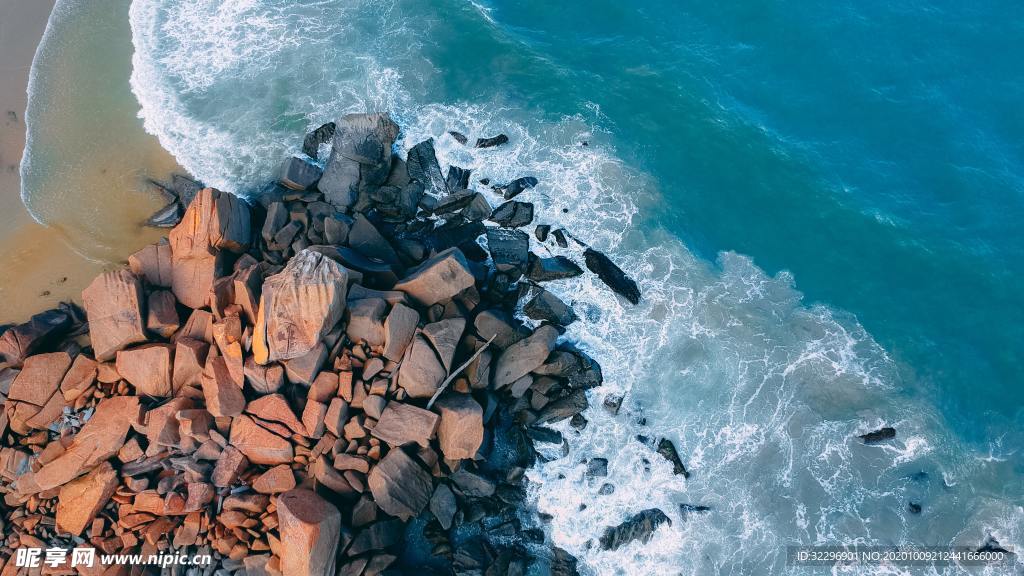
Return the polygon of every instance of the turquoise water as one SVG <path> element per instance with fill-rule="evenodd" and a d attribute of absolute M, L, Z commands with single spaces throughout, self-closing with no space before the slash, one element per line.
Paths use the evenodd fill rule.
<path fill-rule="evenodd" d="M 433 135 L 441 162 L 473 168 L 475 175 L 501 181 L 532 174 L 542 182 L 526 194 L 543 222 L 561 222 L 586 242 L 607 251 L 636 277 L 645 294 L 640 307 L 625 308 L 592 278 L 552 286 L 583 318 L 568 331 L 604 365 L 607 384 L 590 398 L 596 406 L 606 394 L 626 394 L 618 418 L 595 408 L 583 433 L 571 432 L 572 453 L 530 471 L 536 505 L 554 515 L 549 535 L 581 559 L 585 573 L 760 574 L 785 572 L 785 545 L 854 543 L 978 544 L 991 534 L 1004 545 L 1024 547 L 1024 460 L 1022 456 L 1024 349 L 1022 138 L 1020 49 L 1024 43 L 1019 5 L 993 2 L 981 7 L 904 2 L 834 2 L 822 5 L 756 2 L 458 2 L 212 1 L 134 0 L 130 11 L 133 69 L 130 81 L 146 128 L 190 172 L 210 184 L 244 195 L 258 191 L 284 155 L 297 149 L 306 131 L 347 111 L 388 110 L 403 125 L 402 149 Z M 606 526 L 653 505 L 674 519 L 651 543 L 603 553 L 586 545 Z M 693 476 L 684 482 L 635 438 L 637 434 L 674 439 Z M 590 456 L 607 457 L 614 494 L 600 497 L 579 463 Z M 454 128 L 474 138 L 506 132 L 511 144 L 492 150 L 464 149 L 444 133 Z M 866 448 L 854 437 L 885 424 L 898 428 L 896 442 Z M 710 504 L 713 513 L 682 518 L 679 503 Z M 907 513 L 908 501 L 923 504 L 921 515 Z"/>

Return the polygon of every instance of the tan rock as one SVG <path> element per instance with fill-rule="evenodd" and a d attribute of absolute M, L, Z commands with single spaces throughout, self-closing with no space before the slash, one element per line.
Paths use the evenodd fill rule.
<path fill-rule="evenodd" d="M 339 470 L 352 470 L 366 474 L 368 473 L 370 468 L 369 463 L 365 458 L 358 456 L 342 453 L 340 453 L 334 457 L 334 467 Z"/>
<path fill-rule="evenodd" d="M 238 449 L 230 445 L 225 447 L 220 456 L 211 475 L 211 480 L 214 486 L 222 488 L 227 487 L 235 483 L 240 475 L 248 466 L 248 460 L 244 454 Z"/>
<path fill-rule="evenodd" d="M 474 458 L 483 441 L 484 432 L 482 407 L 468 394 L 448 394 L 438 399 L 434 406 L 440 414 L 440 422 L 437 433 L 442 453 L 448 460 L 469 459 Z"/>
<path fill-rule="evenodd" d="M 118 476 L 109 462 L 104 462 L 88 474 L 66 484 L 60 489 L 56 511 L 56 524 L 58 532 L 75 536 L 81 535 L 85 528 L 89 525 L 110 499 L 118 485 Z"/>
<path fill-rule="evenodd" d="M 294 475 L 289 466 L 283 464 L 271 468 L 256 478 L 253 482 L 252 487 L 256 492 L 264 494 L 274 494 L 286 492 L 296 487 L 296 483 Z"/>
<path fill-rule="evenodd" d="M 163 238 L 156 243 L 148 245 L 135 253 L 129 256 L 128 261 L 129 267 L 135 275 L 146 280 L 151 286 L 166 287 L 171 287 L 171 248 L 167 239 Z"/>
<path fill-rule="evenodd" d="M 176 301 L 172 292 L 165 290 L 151 292 L 147 301 L 147 317 L 146 328 L 152 333 L 164 338 L 169 338 L 179 329 L 180 321 L 176 308 Z"/>
<path fill-rule="evenodd" d="M 384 345 L 384 318 L 387 304 L 383 299 L 375 298 L 368 298 L 350 302 L 348 312 L 349 318 L 346 328 L 346 334 L 353 343 L 365 343 L 372 347 Z"/>
<path fill-rule="evenodd" d="M 338 374 L 331 372 L 320 372 L 317 376 L 310 387 L 308 397 L 313 400 L 323 403 L 329 403 L 331 398 L 337 395 L 339 388 L 339 378 Z"/>
<path fill-rule="evenodd" d="M 173 395 L 172 381 L 171 377 L 172 369 L 172 347 L 168 344 L 150 344 L 116 352 L 116 368 L 123 378 L 135 387 L 137 394 L 155 397 L 169 397 Z"/>
<path fill-rule="evenodd" d="M 177 335 L 176 339 L 185 338 L 190 338 L 203 341 L 209 344 L 214 344 L 213 334 L 214 330 L 214 317 L 209 311 L 203 310 L 193 310 L 185 325 Z"/>
<path fill-rule="evenodd" d="M 429 306 L 450 299 L 467 288 L 474 285 L 475 281 L 465 257 L 458 248 L 450 248 L 427 260 L 405 278 L 395 285 L 394 289 L 407 293 L 417 303 L 422 306 Z"/>
<path fill-rule="evenodd" d="M 89 322 L 90 336 L 96 359 L 102 361 L 111 360 L 118 351 L 132 344 L 146 341 L 145 318 L 142 311 L 143 299 L 142 285 L 139 278 L 126 269 L 122 269 L 102 273 L 82 293 L 83 303 Z"/>
<path fill-rule="evenodd" d="M 202 389 L 208 411 L 216 417 L 229 417 L 241 414 L 246 404 L 241 388 L 235 383 L 223 357 L 219 356 L 208 359 L 207 364 L 202 376 Z"/>
<path fill-rule="evenodd" d="M 551 325 L 544 325 L 539 328 L 530 336 L 511 345 L 498 357 L 494 371 L 493 384 L 495 389 L 500 389 L 516 381 L 543 364 L 553 348 L 558 335 L 558 330 Z"/>
<path fill-rule="evenodd" d="M 199 192 L 186 211 L 181 221 L 169 234 L 172 257 L 171 287 L 178 300 L 183 304 L 192 308 L 199 308 L 206 305 L 214 281 L 224 273 L 225 261 L 219 249 L 225 249 L 240 252 L 247 246 L 249 234 L 249 220 L 248 207 L 236 197 L 208 188 Z"/>
<path fill-rule="evenodd" d="M 302 421 L 303 425 L 307 431 L 307 436 L 313 438 L 320 438 L 323 434 L 328 405 L 312 400 L 308 400 L 304 408 L 302 416 Z"/>
<path fill-rule="evenodd" d="M 60 386 L 61 392 L 67 402 L 73 402 L 95 382 L 98 370 L 96 361 L 83 354 L 79 354 L 62 380 Z"/>
<path fill-rule="evenodd" d="M 414 335 L 420 319 L 419 312 L 401 303 L 396 303 L 386 317 L 383 327 L 385 344 L 383 354 L 385 358 L 397 362 L 402 358 Z"/>
<path fill-rule="evenodd" d="M 384 512 L 407 521 L 418 515 L 427 505 L 433 492 L 431 475 L 411 457 L 400 449 L 392 449 L 370 472 L 368 478 L 368 486 L 377 504 Z"/>
<path fill-rule="evenodd" d="M 340 320 L 345 307 L 348 274 L 341 265 L 314 250 L 303 250 L 290 260 L 283 271 L 266 279 L 263 286 L 259 310 L 253 338 L 253 353 L 257 363 L 262 364 L 278 360 L 296 358 L 308 354 Z"/>
<path fill-rule="evenodd" d="M 178 339 L 175 343 L 174 363 L 172 374 L 172 386 L 175 396 L 185 387 L 190 386 L 199 387 L 202 383 L 203 370 L 206 364 L 210 345 L 204 341 L 186 337 Z"/>
<path fill-rule="evenodd" d="M 380 419 L 371 431 L 372 435 L 395 448 L 412 443 L 427 447 L 434 436 L 439 422 L 439 417 L 436 413 L 396 401 L 388 402 L 383 412 Z"/>
<path fill-rule="evenodd" d="M 259 426 L 251 417 L 240 415 L 232 420 L 229 443 L 239 449 L 254 464 L 273 465 L 291 463 L 293 456 L 293 449 L 291 443 Z"/>
<path fill-rule="evenodd" d="M 282 546 L 281 555 L 281 572 L 290 576 L 335 576 L 335 557 L 341 533 L 341 515 L 335 506 L 310 490 L 302 489 L 295 489 L 280 495 L 277 499 L 277 513 Z"/>
<path fill-rule="evenodd" d="M 246 321 L 250 325 L 255 325 L 257 317 L 262 286 L 264 280 L 262 271 L 259 266 L 252 266 L 237 271 L 233 276 L 233 283 L 234 303 L 242 308 Z"/>
<path fill-rule="evenodd" d="M 181 411 L 193 408 L 193 403 L 189 398 L 178 397 L 150 410 L 146 415 L 145 431 L 149 446 L 146 451 L 146 456 L 154 456 L 167 447 L 177 447 L 181 439 L 179 431 L 179 422 L 176 415 Z"/>
<path fill-rule="evenodd" d="M 399 370 L 398 383 L 412 398 L 428 398 L 432 396 L 446 376 L 446 372 L 433 349 L 426 339 L 421 335 L 415 335 Z"/>
<path fill-rule="evenodd" d="M 257 364 L 251 356 L 245 359 L 243 369 L 245 378 L 252 390 L 258 394 L 271 394 L 277 392 L 285 383 L 284 369 L 280 364 L 263 365 Z"/>
<path fill-rule="evenodd" d="M 42 408 L 25 421 L 25 425 L 29 428 L 36 430 L 42 430 L 47 428 L 61 417 L 64 409 L 67 405 L 62 394 L 54 393 Z M 28 404 L 21 404 L 22 407 Z"/>
<path fill-rule="evenodd" d="M 335 436 L 340 437 L 343 433 L 343 428 L 349 417 L 349 405 L 344 399 L 337 397 L 333 397 L 330 401 L 324 421 L 325 427 L 329 431 Z"/>
<path fill-rule="evenodd" d="M 465 328 L 466 322 L 464 318 L 451 318 L 428 324 L 423 329 L 423 335 L 429 340 L 440 359 L 446 372 L 452 370 L 452 361 Z"/>
<path fill-rule="evenodd" d="M 283 361 L 284 366 L 287 378 L 290 382 L 311 385 L 317 377 L 326 359 L 328 351 L 324 343 L 317 343 L 310 351 L 303 355 L 298 357 Z"/>
<path fill-rule="evenodd" d="M 30 356 L 25 359 L 22 370 L 16 375 L 8 390 L 8 400 L 24 402 L 41 407 L 45 405 L 58 389 L 62 381 L 72 364 L 71 357 L 64 351 Z"/>

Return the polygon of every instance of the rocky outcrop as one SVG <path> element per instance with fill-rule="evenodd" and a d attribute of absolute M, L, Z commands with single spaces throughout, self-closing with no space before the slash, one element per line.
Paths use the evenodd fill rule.
<path fill-rule="evenodd" d="M 615 550 L 634 541 L 639 541 L 645 543 L 649 542 L 656 530 L 663 524 L 672 525 L 671 520 L 660 509 L 652 508 L 640 512 L 631 516 L 618 526 L 606 528 L 599 540 L 600 545 L 603 550 Z"/>
<path fill-rule="evenodd" d="M 361 194 L 366 194 L 383 184 L 387 178 L 391 167 L 391 150 L 399 129 L 387 114 L 349 114 L 338 120 L 334 131 L 332 151 L 318 186 L 327 202 L 338 209 L 346 209 L 354 205 Z"/>

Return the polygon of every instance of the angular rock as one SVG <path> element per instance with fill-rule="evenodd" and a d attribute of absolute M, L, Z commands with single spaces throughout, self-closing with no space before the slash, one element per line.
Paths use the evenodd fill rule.
<path fill-rule="evenodd" d="M 584 253 L 585 264 L 590 271 L 598 275 L 601 281 L 611 288 L 614 292 L 622 296 L 631 303 L 635 305 L 639 303 L 641 293 L 635 282 L 630 278 L 604 254 L 588 247 Z"/>
<path fill-rule="evenodd" d="M 346 333 L 351 341 L 356 343 L 364 342 L 373 347 L 382 346 L 385 341 L 384 317 L 386 312 L 387 304 L 384 300 L 377 298 L 368 298 L 349 302 L 349 321 L 346 327 Z"/>
<path fill-rule="evenodd" d="M 146 341 L 142 286 L 139 278 L 126 269 L 104 272 L 95 279 L 82 293 L 83 303 L 89 322 L 90 336 L 96 359 L 102 361 L 112 360 L 117 352 L 132 344 Z"/>
<path fill-rule="evenodd" d="M 450 191 L 451 190 L 464 190 L 469 188 L 469 182 L 472 170 L 452 165 L 450 165 L 446 177 L 446 183 Z"/>
<path fill-rule="evenodd" d="M 317 378 L 325 360 L 328 352 L 324 343 L 318 343 L 312 350 L 301 356 L 284 361 L 284 365 L 287 378 L 290 382 L 311 385 Z"/>
<path fill-rule="evenodd" d="M 440 253 L 426 261 L 405 278 L 395 285 L 394 289 L 407 293 L 415 301 L 422 306 L 429 306 L 449 299 L 473 285 L 475 281 L 464 255 L 458 248 L 451 248 Z"/>
<path fill-rule="evenodd" d="M 343 398 L 335 397 L 330 400 L 324 421 L 326 429 L 332 434 L 338 437 L 343 436 L 343 428 L 349 417 L 349 405 Z M 364 402 L 364 410 L 365 408 L 365 400 Z"/>
<path fill-rule="evenodd" d="M 169 338 L 179 329 L 180 321 L 176 308 L 176 300 L 170 291 L 161 290 L 150 293 L 147 303 L 147 316 L 146 327 L 148 331 L 162 338 Z"/>
<path fill-rule="evenodd" d="M 291 190 L 301 191 L 310 188 L 315 185 L 322 175 L 322 171 L 317 165 L 310 161 L 300 157 L 292 157 L 284 162 L 282 169 L 280 179 L 281 184 Z"/>
<path fill-rule="evenodd" d="M 313 400 L 308 400 L 304 408 L 302 416 L 302 423 L 307 432 L 307 436 L 313 438 L 320 438 L 323 434 L 328 405 Z"/>
<path fill-rule="evenodd" d="M 257 424 L 249 417 L 245 415 L 239 415 L 232 420 L 229 442 L 246 456 L 251 463 L 267 465 L 288 464 L 293 460 L 293 448 L 290 442 L 268 431 Z"/>
<path fill-rule="evenodd" d="M 505 312 L 497 309 L 491 309 L 479 313 L 474 321 L 474 325 L 478 335 L 486 341 L 494 338 L 492 345 L 499 349 L 504 349 L 530 335 L 528 330 L 516 321 L 512 320 Z"/>
<path fill-rule="evenodd" d="M 483 417 L 483 409 L 469 394 L 448 394 L 439 398 L 435 405 L 440 415 L 440 422 L 437 430 L 437 434 L 442 452 L 447 460 L 471 459 L 475 457 L 483 441 L 484 436 Z"/>
<path fill-rule="evenodd" d="M 550 232 L 551 226 L 547 224 L 542 224 L 535 227 L 535 236 L 537 240 L 541 242 L 545 242 Z"/>
<path fill-rule="evenodd" d="M 72 364 L 71 357 L 64 351 L 30 356 L 25 360 L 22 370 L 15 377 L 9 388 L 8 395 L 8 400 L 24 402 L 37 406 L 44 406 L 57 391 Z"/>
<path fill-rule="evenodd" d="M 222 488 L 227 487 L 235 483 L 243 471 L 248 467 L 249 463 L 245 455 L 238 449 L 230 445 L 225 447 L 217 461 L 214 469 L 211 474 L 211 480 L 214 486 Z"/>
<path fill-rule="evenodd" d="M 251 402 L 245 407 L 245 411 L 263 420 L 282 423 L 295 434 L 306 435 L 306 429 L 295 415 L 284 396 L 277 394 L 269 394 L 256 399 Z"/>
<path fill-rule="evenodd" d="M 576 321 L 578 317 L 573 310 L 554 294 L 540 287 L 535 287 L 528 292 L 528 298 L 522 311 L 531 319 L 549 322 L 561 326 L 567 326 Z"/>
<path fill-rule="evenodd" d="M 673 464 L 673 474 L 678 475 L 682 475 L 688 479 L 690 475 L 686 469 L 672 441 L 662 437 L 657 447 L 657 453 Z"/>
<path fill-rule="evenodd" d="M 413 337 L 420 319 L 419 313 L 413 309 L 400 303 L 396 303 L 388 314 L 383 324 L 384 342 L 383 356 L 392 361 L 400 361 L 406 349 Z"/>
<path fill-rule="evenodd" d="M 507 200 L 509 200 L 529 189 L 535 187 L 538 183 L 537 178 L 529 176 L 527 177 L 522 177 L 514 180 L 501 189 L 503 196 Z"/>
<path fill-rule="evenodd" d="M 576 390 L 566 396 L 549 403 L 540 411 L 537 417 L 536 424 L 540 424 L 548 422 L 557 422 L 577 415 L 584 411 L 588 406 L 585 390 L 580 390 Z"/>
<path fill-rule="evenodd" d="M 534 205 L 531 203 L 527 203 L 516 201 L 509 201 L 504 203 L 494 210 L 488 219 L 502 227 L 507 228 L 519 228 L 528 225 L 533 221 L 534 213 Z"/>
<path fill-rule="evenodd" d="M 368 486 L 378 506 L 386 513 L 407 521 L 416 516 L 427 506 L 433 491 L 431 475 L 411 457 L 401 449 L 392 449 L 371 471 L 368 477 Z"/>
<path fill-rule="evenodd" d="M 134 387 L 138 395 L 145 395 L 160 398 L 173 396 L 172 375 L 172 346 L 168 344 L 150 344 L 116 352 L 116 366 L 118 373 Z"/>
<path fill-rule="evenodd" d="M 294 474 L 289 466 L 282 464 L 271 468 L 259 476 L 253 481 L 252 488 L 257 492 L 263 494 L 276 494 L 292 490 L 296 485 Z"/>
<path fill-rule="evenodd" d="M 531 254 L 527 276 L 529 279 L 535 282 L 544 282 L 575 277 L 583 273 L 582 269 L 571 260 L 563 256 L 557 256 L 549 258 L 536 257 Z"/>
<path fill-rule="evenodd" d="M 618 526 L 606 528 L 599 540 L 602 550 L 615 550 L 633 541 L 638 540 L 644 543 L 649 542 L 657 528 L 663 524 L 672 525 L 671 520 L 659 509 L 654 508 L 644 510 L 630 517 Z"/>
<path fill-rule="evenodd" d="M 452 370 L 452 362 L 457 348 L 465 328 L 465 318 L 450 318 L 429 324 L 423 327 L 422 333 L 432 345 L 438 356 L 446 372 Z"/>
<path fill-rule="evenodd" d="M 476 148 L 486 148 L 498 146 L 507 143 L 509 140 L 505 134 L 499 134 L 493 137 L 477 138 L 475 145 Z"/>
<path fill-rule="evenodd" d="M 183 304 L 192 308 L 202 308 L 206 303 L 214 281 L 224 273 L 224 259 L 220 251 L 225 250 L 241 252 L 247 248 L 250 238 L 250 218 L 248 206 L 239 198 L 207 187 L 199 192 L 186 211 L 182 220 L 169 234 L 172 258 L 171 287 L 177 299 Z"/>
<path fill-rule="evenodd" d="M 255 363 L 252 357 L 250 356 L 246 358 L 244 365 L 244 376 L 250 387 L 257 394 L 271 394 L 276 392 L 285 384 L 284 370 L 282 366 L 278 364 L 273 364 L 264 366 Z"/>
<path fill-rule="evenodd" d="M 529 236 L 521 230 L 513 230 L 501 228 L 488 228 L 486 232 L 488 250 L 497 270 L 505 272 L 525 272 L 529 251 Z"/>
<path fill-rule="evenodd" d="M 354 204 L 360 195 L 383 184 L 390 171 L 392 155 L 391 150 L 400 128 L 386 114 L 349 114 L 337 121 L 333 141 L 333 147 L 325 169 L 318 186 L 329 203 L 339 209 L 347 209 Z"/>
<path fill-rule="evenodd" d="M 267 208 L 267 212 L 261 232 L 261 235 L 265 243 L 269 244 L 273 242 L 279 232 L 288 222 L 289 215 L 287 206 L 282 202 L 272 202 Z"/>
<path fill-rule="evenodd" d="M 495 492 L 496 486 L 494 482 L 478 474 L 471 472 L 464 467 L 462 467 L 450 475 L 450 479 L 454 482 L 461 492 L 467 496 L 477 498 L 484 498 L 492 496 Z"/>
<path fill-rule="evenodd" d="M 439 483 L 436 488 L 429 503 L 430 509 L 444 530 L 450 529 L 457 509 L 457 503 L 454 494 L 448 486 L 443 483 Z"/>
<path fill-rule="evenodd" d="M 399 370 L 398 383 L 412 398 L 429 398 L 434 394 L 446 376 L 446 371 L 431 346 L 422 335 L 416 335 L 408 350 Z"/>
<path fill-rule="evenodd" d="M 347 238 L 349 246 L 365 256 L 384 262 L 393 266 L 400 266 L 401 262 L 389 242 L 364 215 L 357 213 Z"/>
<path fill-rule="evenodd" d="M 241 388 L 236 384 L 223 356 L 209 358 L 201 379 L 202 389 L 208 411 L 215 417 L 231 417 L 241 415 L 246 403 Z"/>
<path fill-rule="evenodd" d="M 442 174 L 436 158 L 433 141 L 433 137 L 414 146 L 409 150 L 406 161 L 407 172 L 410 179 L 418 181 L 425 187 L 427 192 L 436 197 L 446 196 L 449 192 L 446 180 Z"/>
<path fill-rule="evenodd" d="M 395 448 L 411 443 L 415 443 L 424 447 L 428 447 L 438 428 L 439 417 L 436 413 L 396 401 L 388 403 L 375 427 L 371 431 L 372 435 Z"/>
<path fill-rule="evenodd" d="M 8 328 L 0 336 L 0 354 L 7 363 L 13 366 L 19 366 L 28 355 L 64 334 L 72 326 L 72 316 L 62 310 L 55 309 L 33 315 L 28 322 Z"/>
<path fill-rule="evenodd" d="M 59 491 L 56 513 L 56 527 L 60 533 L 79 536 L 108 502 L 118 485 L 118 476 L 109 462 L 103 462 L 89 473 L 64 485 Z"/>
<path fill-rule="evenodd" d="M 323 144 L 330 142 L 334 135 L 336 128 L 335 122 L 327 122 L 305 136 L 302 149 L 303 153 L 313 159 L 317 159 L 319 147 Z"/>
<path fill-rule="evenodd" d="M 185 387 L 196 387 L 201 386 L 203 370 L 206 363 L 209 350 L 209 344 L 201 340 L 186 337 L 178 339 L 175 343 L 174 362 L 172 373 L 172 388 L 175 396 Z"/>
<path fill-rule="evenodd" d="M 129 256 L 128 261 L 129 267 L 135 275 L 145 280 L 149 285 L 167 288 L 171 286 L 172 277 L 171 248 L 167 239 L 162 239 L 158 242 L 147 246 Z"/>
<path fill-rule="evenodd" d="M 341 531 L 341 514 L 334 505 L 308 489 L 294 489 L 280 495 L 277 499 L 277 509 L 281 546 L 281 572 L 290 576 L 333 576 L 335 572 L 335 558 Z"/>
<path fill-rule="evenodd" d="M 347 553 L 352 556 L 375 550 L 382 550 L 400 542 L 404 533 L 405 527 L 402 521 L 392 519 L 374 523 L 366 528 L 355 537 Z"/>
<path fill-rule="evenodd" d="M 494 388 L 499 389 L 512 383 L 543 364 L 552 350 L 558 335 L 557 329 L 551 326 L 546 325 L 540 327 L 530 336 L 510 346 L 498 357 L 493 380 Z"/>
<path fill-rule="evenodd" d="M 252 347 L 256 363 L 263 364 L 278 360 L 295 358 L 310 352 L 339 321 L 344 310 L 348 278 L 346 270 L 335 262 L 317 252 L 307 249 L 294 256 L 281 273 L 271 276 L 264 282 L 256 326 L 254 331 Z"/>
<path fill-rule="evenodd" d="M 97 362 L 83 354 L 79 354 L 74 360 L 70 368 L 64 376 L 60 385 L 60 390 L 63 395 L 66 402 L 73 402 L 95 382 L 97 375 Z"/>
<path fill-rule="evenodd" d="M 884 427 L 879 429 L 859 436 L 865 444 L 874 444 L 895 438 L 896 434 L 896 430 L 891 427 Z"/>

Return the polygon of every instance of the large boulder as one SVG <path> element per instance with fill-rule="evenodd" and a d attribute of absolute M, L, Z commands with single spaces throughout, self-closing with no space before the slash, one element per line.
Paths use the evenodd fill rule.
<path fill-rule="evenodd" d="M 537 329 L 532 335 L 509 346 L 499 357 L 496 364 L 493 382 L 495 389 L 499 389 L 512 383 L 529 373 L 543 364 L 552 350 L 559 331 L 550 325 L 545 325 Z"/>
<path fill-rule="evenodd" d="M 611 288 L 614 292 L 622 296 L 631 303 L 635 305 L 639 303 L 641 295 L 638 285 L 604 254 L 588 247 L 584 254 L 585 264 L 590 271 L 598 275 L 601 281 Z"/>
<path fill-rule="evenodd" d="M 169 397 L 173 395 L 172 376 L 172 344 L 150 344 L 116 352 L 116 366 L 118 373 L 134 387 L 138 395 L 157 397 Z"/>
<path fill-rule="evenodd" d="M 429 306 L 450 299 L 467 288 L 474 285 L 475 279 L 463 254 L 458 248 L 451 248 L 441 252 L 423 263 L 405 278 L 395 285 L 394 289 L 404 292 L 420 305 Z"/>
<path fill-rule="evenodd" d="M 335 558 L 341 531 L 341 514 L 335 506 L 310 490 L 304 489 L 295 489 L 281 494 L 277 499 L 277 512 L 279 527 L 281 548 L 281 560 L 280 565 L 282 573 L 291 576 L 335 576 Z"/>
<path fill-rule="evenodd" d="M 368 479 L 368 486 L 378 506 L 386 513 L 404 520 L 408 520 L 418 515 L 427 506 L 433 492 L 433 485 L 430 473 L 401 449 L 397 448 L 391 450 L 370 472 Z"/>
<path fill-rule="evenodd" d="M 248 460 L 256 464 L 270 465 L 287 464 L 291 462 L 294 456 L 292 443 L 259 426 L 253 419 L 245 415 L 241 415 L 232 419 L 229 442 L 248 458 Z"/>
<path fill-rule="evenodd" d="M 474 458 L 483 441 L 484 433 L 482 407 L 469 394 L 450 394 L 441 397 L 434 406 L 440 414 L 440 423 L 437 433 L 442 453 L 448 460 L 469 459 Z"/>
<path fill-rule="evenodd" d="M 434 196 L 446 196 L 449 192 L 447 180 L 442 174 L 435 153 L 433 139 L 431 138 L 414 146 L 409 150 L 406 162 L 408 175 L 410 179 L 418 181 L 424 186 L 426 191 Z"/>
<path fill-rule="evenodd" d="M 527 264 L 529 251 L 529 237 L 524 231 L 501 228 L 488 228 L 486 232 L 488 250 L 496 269 L 503 272 L 524 272 Z"/>
<path fill-rule="evenodd" d="M 391 401 L 386 405 L 378 422 L 370 432 L 373 436 L 396 448 L 405 445 L 414 443 L 424 447 L 429 447 L 430 441 L 434 436 L 438 426 L 439 417 L 436 413 L 396 401 Z"/>
<path fill-rule="evenodd" d="M 83 303 L 89 322 L 90 335 L 96 359 L 102 361 L 112 360 L 117 352 L 132 344 L 146 341 L 145 323 L 146 318 L 143 312 L 143 297 L 142 285 L 139 278 L 126 269 L 105 272 L 98 276 L 82 293 Z"/>
<path fill-rule="evenodd" d="M 391 167 L 391 149 L 400 128 L 385 114 L 349 114 L 337 121 L 333 139 L 333 147 L 325 169 L 318 186 L 329 203 L 340 209 L 347 209 L 354 205 L 360 194 L 367 192 L 383 184 L 387 178 Z"/>
<path fill-rule="evenodd" d="M 507 228 L 519 228 L 528 225 L 533 221 L 534 213 L 534 204 L 516 201 L 509 201 L 502 204 L 491 213 L 488 219 L 502 227 Z"/>
<path fill-rule="evenodd" d="M 384 335 L 384 345 L 383 356 L 389 360 L 398 362 L 404 354 L 415 333 L 420 317 L 417 311 L 401 303 L 395 303 L 385 319 L 383 327 Z"/>
<path fill-rule="evenodd" d="M 400 367 L 398 377 L 398 384 L 413 398 L 428 398 L 432 396 L 446 376 L 447 372 L 431 346 L 422 335 L 416 335 L 408 349 Z"/>
<path fill-rule="evenodd" d="M 252 345 L 255 361 L 260 364 L 299 357 L 309 353 L 339 321 L 345 308 L 348 273 L 342 266 L 317 251 L 306 249 L 291 259 L 283 271 L 270 277 L 264 282 Z"/>

